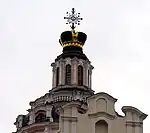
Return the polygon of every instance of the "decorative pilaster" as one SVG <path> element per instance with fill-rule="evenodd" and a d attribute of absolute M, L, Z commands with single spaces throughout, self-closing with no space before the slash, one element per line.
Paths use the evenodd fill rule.
<path fill-rule="evenodd" d="M 92 84 L 91 86 L 92 82 L 92 71 L 93 70 L 89 69 L 89 88 L 91 88 Z"/>
<path fill-rule="evenodd" d="M 35 121 L 35 115 L 33 111 L 32 110 L 29 114 L 29 123 L 28 124 L 30 125 L 34 123 Z"/>
<path fill-rule="evenodd" d="M 70 133 L 69 130 L 69 121 L 65 120 L 63 121 L 64 125 L 63 124 L 64 128 L 62 129 L 64 129 L 63 133 Z"/>
<path fill-rule="evenodd" d="M 130 123 L 132 122 L 126 122 L 126 127 L 127 133 L 136 133 L 132 131 L 135 130 L 132 128 L 134 128 L 132 124 Z"/>
<path fill-rule="evenodd" d="M 85 78 L 86 76 L 85 81 L 85 86 L 89 87 L 88 86 L 88 65 L 86 60 L 85 65 Z"/>
<path fill-rule="evenodd" d="M 135 129 L 135 133 L 143 133 L 143 128 L 142 130 L 143 126 L 143 123 L 137 122 L 139 123 L 136 123 Z"/>
<path fill-rule="evenodd" d="M 77 133 L 77 119 L 73 119 L 75 120 L 72 120 L 71 129 L 72 127 L 72 133 Z M 77 118 L 77 114 L 78 110 L 77 112 L 77 107 L 72 107 L 72 116 L 73 118 Z"/>
<path fill-rule="evenodd" d="M 78 113 L 78 109 L 79 103 L 73 102 L 75 103 L 70 103 L 63 106 L 60 112 L 60 133 L 77 133 L 77 126 L 78 116 L 77 118 Z"/>
<path fill-rule="evenodd" d="M 77 58 L 74 58 L 72 62 L 72 69 L 73 67 L 72 76 L 72 82 L 73 84 L 77 84 Z"/>
<path fill-rule="evenodd" d="M 62 85 L 62 81 L 63 73 L 62 65 L 62 61 L 60 61 L 59 70 L 60 68 L 59 77 L 59 85 Z"/>
<path fill-rule="evenodd" d="M 83 85 L 87 86 L 86 85 L 86 78 L 87 80 L 86 71 L 86 65 L 87 64 L 83 63 Z"/>
<path fill-rule="evenodd" d="M 53 75 L 52 80 L 52 88 L 56 87 L 56 67 L 55 63 L 52 63 L 51 66 L 53 67 L 52 70 Z"/>
<path fill-rule="evenodd" d="M 63 59 L 62 64 L 62 78 L 61 76 L 62 81 L 62 85 L 65 85 L 65 63 Z"/>
<path fill-rule="evenodd" d="M 52 107 L 53 106 L 47 106 L 46 109 L 46 117 L 50 119 L 48 120 L 51 122 L 53 122 L 53 119 L 51 115 Z"/>
<path fill-rule="evenodd" d="M 143 132 L 142 127 L 143 129 L 143 123 L 142 122 L 138 122 L 128 121 L 126 122 L 127 132 L 128 133 L 142 133 Z"/>

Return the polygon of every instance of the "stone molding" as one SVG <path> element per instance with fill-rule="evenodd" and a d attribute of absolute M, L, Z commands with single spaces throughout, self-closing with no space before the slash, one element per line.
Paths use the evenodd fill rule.
<path fill-rule="evenodd" d="M 98 112 L 96 113 L 88 114 L 89 117 L 92 118 L 104 117 L 110 119 L 110 120 L 114 120 L 115 118 L 115 116 L 110 114 L 106 112 Z"/>
<path fill-rule="evenodd" d="M 80 101 L 87 102 L 87 97 L 91 96 L 92 94 L 93 96 L 94 91 L 89 88 L 85 86 L 80 86 L 80 87 L 77 85 L 64 85 L 62 86 L 57 86 L 57 87 L 52 89 L 51 91 L 50 89 L 50 92 L 39 98 L 34 101 L 30 102 L 31 109 L 28 109 L 28 113 L 29 112 L 33 110 L 38 110 L 43 107 L 44 108 L 47 103 L 53 103 L 61 101 L 74 101 L 78 100 Z M 60 91 L 57 91 L 58 90 Z"/>
<path fill-rule="evenodd" d="M 134 107 L 130 106 L 123 106 L 122 108 L 122 112 L 125 113 L 126 116 L 127 112 L 131 112 L 137 114 L 140 118 L 142 121 L 148 116 L 148 115 L 144 113 L 138 109 Z"/>
<path fill-rule="evenodd" d="M 58 130 L 59 128 L 59 123 L 56 123 L 52 122 L 54 123 L 48 122 L 44 122 L 40 123 L 36 123 L 26 126 L 22 128 L 21 129 L 18 133 L 21 133 L 25 131 L 33 131 L 37 129 L 43 129 L 44 132 L 46 126 L 50 126 L 52 128 L 50 129 Z"/>
<path fill-rule="evenodd" d="M 53 91 L 61 90 L 69 88 L 68 89 L 70 88 L 71 90 L 71 88 L 76 89 L 82 90 L 89 91 L 93 93 L 95 92 L 90 88 L 86 86 L 78 86 L 77 84 L 73 84 L 71 85 L 62 85 L 52 88 Z"/>
<path fill-rule="evenodd" d="M 61 119 L 64 121 L 77 122 L 78 120 L 78 118 L 76 117 L 65 116 L 61 116 Z"/>
<path fill-rule="evenodd" d="M 34 107 L 39 106 L 45 105 L 44 104 L 46 93 L 45 95 L 39 98 L 34 101 L 30 102 L 30 106 L 34 108 Z"/>
<path fill-rule="evenodd" d="M 126 126 L 139 127 L 143 127 L 143 122 L 139 122 L 127 121 L 126 124 Z"/>
<path fill-rule="evenodd" d="M 81 102 L 77 101 L 74 101 L 67 103 L 61 107 L 64 108 L 62 109 L 69 107 L 77 107 L 81 106 Z"/>
<path fill-rule="evenodd" d="M 47 107 L 43 105 L 42 106 L 38 106 L 33 109 L 32 108 L 33 113 L 35 113 L 41 110 L 42 110 L 46 111 Z"/>
<path fill-rule="evenodd" d="M 101 97 L 105 97 L 115 102 L 117 102 L 117 99 L 108 94 L 104 92 L 99 92 L 101 93 L 97 93 L 90 97 L 89 99 L 93 99 L 99 96 L 99 97 L 103 96 Z"/>

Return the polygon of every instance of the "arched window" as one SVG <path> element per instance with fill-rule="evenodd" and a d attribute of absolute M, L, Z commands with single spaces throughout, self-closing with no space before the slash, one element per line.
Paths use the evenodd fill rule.
<path fill-rule="evenodd" d="M 80 64 L 78 67 L 78 85 L 83 85 L 83 68 Z"/>
<path fill-rule="evenodd" d="M 65 82 L 65 83 L 69 85 L 70 83 L 71 85 L 71 65 L 67 64 L 66 67 Z"/>
<path fill-rule="evenodd" d="M 59 82 L 59 67 L 57 67 L 56 72 L 56 86 L 58 86 Z"/>
<path fill-rule="evenodd" d="M 108 133 L 108 125 L 106 121 L 102 120 L 101 120 L 97 122 L 96 121 L 95 128 L 95 133 Z"/>
<path fill-rule="evenodd" d="M 36 113 L 35 122 L 35 123 L 42 122 L 46 121 L 46 112 L 44 111 L 39 111 Z"/>

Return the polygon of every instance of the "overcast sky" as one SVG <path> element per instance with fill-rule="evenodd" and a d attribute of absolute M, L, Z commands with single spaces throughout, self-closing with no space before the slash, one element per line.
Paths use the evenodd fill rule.
<path fill-rule="evenodd" d="M 29 108 L 29 102 L 32 101 L 48 92 L 51 88 L 52 84 L 52 70 L 50 65 L 58 55 L 62 52 L 62 48 L 58 42 L 60 34 L 65 30 L 69 30 L 69 26 L 65 24 L 65 20 L 62 19 L 73 6 L 79 12 L 84 19 L 81 24 L 77 29 L 86 33 L 88 37 L 84 47 L 84 52 L 89 58 L 95 68 L 93 71 L 93 89 L 97 92 L 106 92 L 118 99 L 116 106 L 116 111 L 122 114 L 121 107 L 127 105 L 135 106 L 145 113 L 150 114 L 150 108 L 149 104 L 150 98 L 150 51 L 150 0 L 79 0 L 4 0 L 0 0 L 0 86 L 1 90 L 0 97 L 0 104 L 1 108 L 0 112 L 1 116 L 0 123 L 0 129 L 1 133 L 10 133 L 16 130 L 13 124 L 15 121 L 18 114 L 27 114 L 26 110 Z M 144 133 L 149 133 L 150 127 L 149 128 L 150 119 L 148 116 L 144 123 Z"/>

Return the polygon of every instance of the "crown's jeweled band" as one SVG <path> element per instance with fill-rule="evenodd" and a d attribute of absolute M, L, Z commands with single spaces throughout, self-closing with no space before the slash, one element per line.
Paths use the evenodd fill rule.
<path fill-rule="evenodd" d="M 69 46 L 74 46 L 82 48 L 83 46 L 81 43 L 77 42 L 66 42 L 62 44 L 61 44 L 63 48 Z"/>
<path fill-rule="evenodd" d="M 71 30 L 72 36 L 72 40 L 70 41 L 61 42 L 63 41 L 60 39 L 60 44 L 61 44 L 63 48 L 69 46 L 74 46 L 82 48 L 83 47 L 83 43 L 78 41 L 78 34 L 79 36 L 78 32 L 72 31 Z"/>

